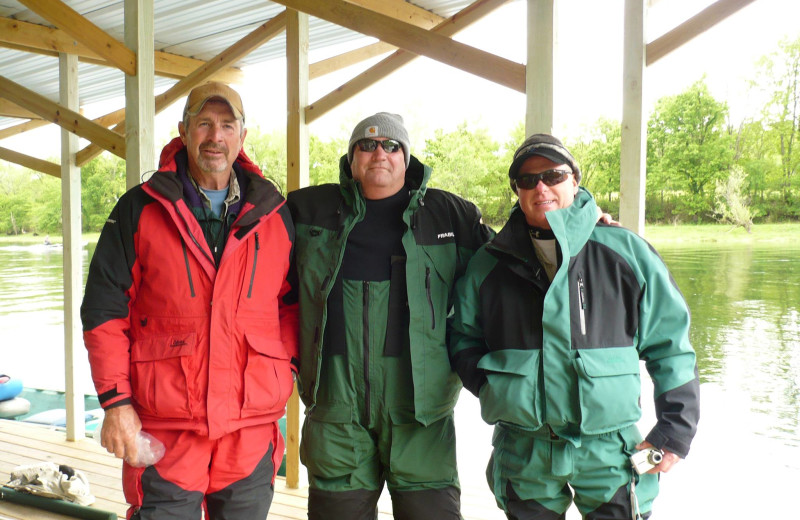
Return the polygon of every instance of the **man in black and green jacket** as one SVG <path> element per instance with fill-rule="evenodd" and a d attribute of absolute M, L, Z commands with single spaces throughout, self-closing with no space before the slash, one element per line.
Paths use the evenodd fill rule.
<path fill-rule="evenodd" d="M 400 116 L 380 112 L 357 124 L 340 164 L 340 183 L 309 187 L 290 193 L 287 200 L 296 226 L 295 261 L 299 279 L 301 366 L 299 388 L 307 410 L 302 434 L 301 457 L 309 472 L 309 518 L 375 519 L 377 502 L 385 481 L 391 493 L 395 519 L 460 519 L 460 496 L 456 462 L 453 410 L 461 385 L 450 364 L 446 344 L 447 317 L 452 307 L 452 289 L 474 252 L 493 235 L 474 205 L 450 193 L 425 187 L 432 170 L 410 155 L 408 135 Z"/>
<path fill-rule="evenodd" d="M 543 133 L 530 136 L 517 150 L 508 174 L 519 201 L 503 229 L 472 258 L 467 272 L 457 284 L 450 348 L 452 362 L 467 389 L 480 398 L 482 418 L 496 428 L 486 477 L 499 505 L 510 519 L 563 520 L 572 499 L 586 520 L 647 518 L 658 490 L 658 475 L 687 455 L 699 419 L 699 387 L 695 354 L 689 342 L 689 309 L 661 259 L 648 243 L 627 229 L 597 223 L 597 206 L 588 191 L 579 187 L 580 171 L 573 157 L 558 139 Z M 640 419 L 640 359 L 653 380 L 657 422 L 643 441 L 635 423 Z M 658 448 L 664 460 L 642 475 L 634 471 L 629 458 L 635 451 Z"/>

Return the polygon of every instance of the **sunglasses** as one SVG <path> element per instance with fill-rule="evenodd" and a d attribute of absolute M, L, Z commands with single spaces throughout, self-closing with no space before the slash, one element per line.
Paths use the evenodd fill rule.
<path fill-rule="evenodd" d="M 374 152 L 377 148 L 379 144 L 387 154 L 396 152 L 402 149 L 402 145 L 398 141 L 390 139 L 380 141 L 373 139 L 365 138 L 360 140 L 356 143 L 360 151 L 365 152 Z"/>
<path fill-rule="evenodd" d="M 538 185 L 539 181 L 543 182 L 546 186 L 554 186 L 565 181 L 569 175 L 573 173 L 572 171 L 557 169 L 552 169 L 536 174 L 524 174 L 517 176 L 514 180 L 516 187 L 524 189 L 533 189 Z"/>

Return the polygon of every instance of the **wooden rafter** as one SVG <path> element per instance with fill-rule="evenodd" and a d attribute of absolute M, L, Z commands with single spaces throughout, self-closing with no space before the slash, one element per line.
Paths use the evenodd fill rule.
<path fill-rule="evenodd" d="M 34 119 L 9 127 L 3 128 L 0 132 L 0 140 L 16 135 L 24 133 L 30 130 L 51 124 L 50 122 L 42 119 Z"/>
<path fill-rule="evenodd" d="M 211 78 L 216 72 L 227 67 L 285 30 L 286 22 L 286 15 L 285 10 L 258 27 L 246 36 L 233 44 L 216 56 L 200 66 L 165 92 L 155 97 L 155 114 L 159 113 L 165 109 L 196 86 Z M 79 151 L 76 156 L 76 162 L 78 166 L 84 165 L 102 152 L 102 148 L 93 143 Z M 124 118 L 112 130 L 120 132 L 124 131 Z"/>
<path fill-rule="evenodd" d="M 416 6 L 403 0 L 348 0 L 349 2 L 425 29 L 431 29 L 445 20 L 436 14 Z M 377 42 L 309 65 L 309 79 L 313 79 L 382 54 L 394 51 L 397 47 L 384 42 Z"/>
<path fill-rule="evenodd" d="M 418 56 L 401 48 L 391 55 L 325 96 L 306 107 L 306 121 L 309 123 L 323 115 L 335 107 L 414 59 Z M 477 0 L 461 11 L 437 25 L 432 31 L 449 41 L 449 37 L 486 15 L 508 0 Z M 520 64 L 515 64 L 513 70 L 515 90 L 525 91 L 525 67 Z"/>
<path fill-rule="evenodd" d="M 0 99 L 0 116 L 25 119 L 39 119 L 39 116 L 7 100 Z"/>
<path fill-rule="evenodd" d="M 432 12 L 417 6 L 405 0 L 345 0 L 349 3 L 377 12 L 403 22 L 425 28 L 431 28 L 442 22 L 444 18 Z"/>
<path fill-rule="evenodd" d="M 377 42 L 351 51 L 315 62 L 309 65 L 309 79 L 315 79 L 325 75 L 383 54 L 394 51 L 398 47 L 382 42 Z"/>
<path fill-rule="evenodd" d="M 719 0 L 694 16 L 660 37 L 646 45 L 646 65 L 649 66 L 723 20 L 756 0 Z"/>
<path fill-rule="evenodd" d="M 68 109 L 0 75 L 0 96 L 9 100 L 49 121 L 54 123 L 67 130 L 96 144 L 120 157 L 125 159 L 125 141 L 122 136 L 90 120 L 78 113 Z"/>
<path fill-rule="evenodd" d="M 232 64 L 284 31 L 286 27 L 286 12 L 283 11 L 257 28 L 185 77 L 161 95 L 156 96 L 156 114 L 164 109 L 189 92 L 195 86 L 210 78 L 216 72 Z"/>
<path fill-rule="evenodd" d="M 24 5 L 86 46 L 131 77 L 136 75 L 135 62 L 135 54 L 123 44 L 112 37 L 65 4 L 60 0 L 18 0 Z"/>
<path fill-rule="evenodd" d="M 278 3 L 381 40 L 413 53 L 425 56 L 521 92 L 525 91 L 524 67 L 517 63 L 453 40 L 437 32 L 428 31 L 385 15 L 339 0 L 329 0 L 325 2 L 319 2 L 315 0 L 273 0 Z"/>
<path fill-rule="evenodd" d="M 20 165 L 24 167 L 56 177 L 61 177 L 61 170 L 60 165 L 49 161 L 40 159 L 12 150 L 0 146 L 0 159 Z"/>
<path fill-rule="evenodd" d="M 0 17 L 0 46 L 27 52 L 55 57 L 60 53 L 76 54 L 81 62 L 91 63 L 104 66 L 111 65 L 99 55 L 61 30 L 21 21 Z M 161 51 L 154 51 L 155 73 L 160 76 L 181 79 L 205 63 L 204 61 L 185 57 Z M 244 75 L 240 69 L 230 67 L 217 72 L 213 78 L 228 83 L 241 83 Z"/>

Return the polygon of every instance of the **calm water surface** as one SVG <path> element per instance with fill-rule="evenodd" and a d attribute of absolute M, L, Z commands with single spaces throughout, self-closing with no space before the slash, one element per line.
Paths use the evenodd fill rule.
<path fill-rule="evenodd" d="M 702 386 L 701 425 L 690 456 L 662 479 L 662 493 L 657 501 L 654 519 L 735 518 L 797 518 L 790 501 L 800 480 L 800 243 L 774 246 L 746 246 L 658 247 L 692 310 L 691 338 L 697 352 Z M 0 245 L 0 372 L 21 378 L 26 387 L 64 389 L 61 249 L 4 243 Z M 462 485 L 474 500 L 487 501 L 486 518 L 502 518 L 486 488 L 483 473 L 490 452 L 491 427 L 481 422 L 476 398 L 464 391 L 457 407 L 458 450 Z M 645 414 L 639 427 L 645 432 L 654 422 L 650 401 L 651 388 L 646 381 L 643 396 Z M 89 394 L 93 390 L 86 363 L 82 380 Z M 84 251 L 84 278 L 87 269 L 90 245 Z"/>

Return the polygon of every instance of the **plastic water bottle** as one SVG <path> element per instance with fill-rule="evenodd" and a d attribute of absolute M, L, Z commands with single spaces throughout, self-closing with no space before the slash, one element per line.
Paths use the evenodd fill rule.
<path fill-rule="evenodd" d="M 165 455 L 165 447 L 163 443 L 152 435 L 142 430 L 136 433 L 135 439 L 137 450 L 137 461 L 134 465 L 126 458 L 126 462 L 134 467 L 144 467 L 152 465 L 158 462 Z M 94 430 L 93 437 L 98 444 L 101 444 L 102 423 Z"/>

